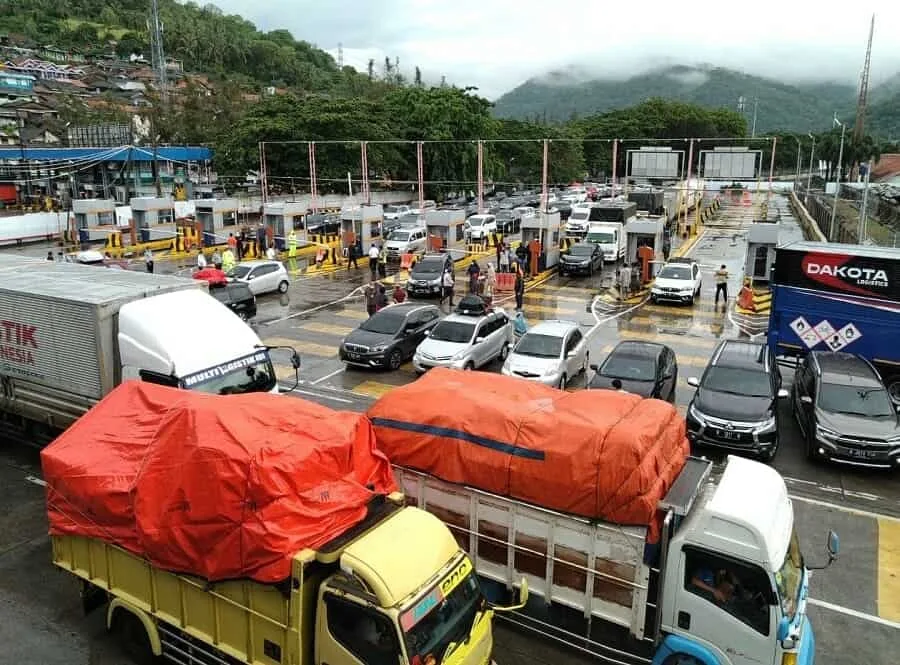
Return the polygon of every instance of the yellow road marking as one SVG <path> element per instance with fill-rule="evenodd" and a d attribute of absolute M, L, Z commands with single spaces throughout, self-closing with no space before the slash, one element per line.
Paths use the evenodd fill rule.
<path fill-rule="evenodd" d="M 566 302 L 577 303 L 583 305 L 587 305 L 591 299 L 587 295 L 582 297 L 566 296 L 549 291 L 545 291 L 537 292 L 537 289 L 530 292 L 526 292 L 525 297 L 526 302 L 529 298 L 536 299 L 556 300 Z"/>
<path fill-rule="evenodd" d="M 352 309 L 347 308 L 330 312 L 331 315 L 343 318 L 349 318 L 357 320 L 367 320 L 369 317 L 368 313 L 364 310 L 358 309 Z"/>
<path fill-rule="evenodd" d="M 353 328 L 348 326 L 341 326 L 311 321 L 302 324 L 297 328 L 313 332 L 343 337 L 352 332 Z"/>
<path fill-rule="evenodd" d="M 891 621 L 900 622 L 900 523 L 884 519 L 878 519 L 878 613 L 880 617 Z"/>
<path fill-rule="evenodd" d="M 699 324 L 705 325 L 716 324 L 724 324 L 726 318 L 723 313 L 717 316 L 712 314 L 698 312 L 688 319 L 688 317 L 680 318 L 675 324 L 684 324 L 693 319 Z M 668 325 L 661 315 L 654 314 L 649 316 L 645 315 L 632 316 L 624 320 L 639 325 Z"/>
<path fill-rule="evenodd" d="M 620 328 L 619 332 L 622 339 L 631 339 L 656 342 L 674 346 L 684 345 L 685 346 L 693 346 L 712 349 L 719 343 L 719 339 L 705 338 L 687 335 L 677 335 L 630 330 L 626 328 Z"/>
<path fill-rule="evenodd" d="M 364 381 L 353 388 L 352 392 L 376 398 L 379 398 L 399 386 L 392 385 L 374 381 Z"/>
<path fill-rule="evenodd" d="M 285 338 L 267 338 L 262 342 L 269 346 L 286 346 L 294 348 L 302 355 L 304 354 L 327 358 L 336 356 L 338 352 L 337 346 L 329 346 Z"/>
<path fill-rule="evenodd" d="M 576 293 L 584 292 L 592 294 L 599 290 L 597 287 L 577 286 L 564 285 L 566 286 L 545 284 L 540 286 L 534 287 L 531 291 L 544 291 L 559 292 L 563 293 L 567 292 Z"/>
<path fill-rule="evenodd" d="M 693 307 L 694 308 L 674 307 L 668 307 L 660 305 L 647 305 L 639 311 L 675 317 L 694 318 L 725 318 L 726 312 L 721 310 L 717 312 L 709 309 Z"/>
<path fill-rule="evenodd" d="M 539 313 L 557 315 L 570 315 L 579 313 L 584 310 L 568 307 L 561 307 L 544 305 L 526 304 L 524 308 L 526 316 L 530 313 Z"/>
<path fill-rule="evenodd" d="M 274 365 L 276 377 L 278 381 L 290 381 L 295 380 L 296 376 L 295 370 L 289 365 L 276 364 Z"/>

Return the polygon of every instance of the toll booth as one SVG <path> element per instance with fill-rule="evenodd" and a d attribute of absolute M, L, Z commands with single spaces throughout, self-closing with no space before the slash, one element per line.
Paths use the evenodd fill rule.
<path fill-rule="evenodd" d="M 287 237 L 291 230 L 295 230 L 298 242 L 301 246 L 306 244 L 307 238 L 306 228 L 304 221 L 308 211 L 305 203 L 295 202 L 283 202 L 274 204 L 266 204 L 263 209 L 263 220 L 267 232 L 273 240 L 275 248 L 280 251 L 285 251 L 287 247 Z"/>
<path fill-rule="evenodd" d="M 541 251 L 538 261 L 538 271 L 543 271 L 554 267 L 559 263 L 560 245 L 561 218 L 559 212 L 547 213 L 539 210 L 535 216 L 523 218 L 521 224 L 522 244 L 527 247 L 534 239 L 540 243 Z"/>
<path fill-rule="evenodd" d="M 744 276 L 751 279 L 754 284 L 768 283 L 775 258 L 776 248 L 778 244 L 780 225 L 776 222 L 755 222 L 748 228 L 746 243 L 747 247 L 744 266 Z"/>
<path fill-rule="evenodd" d="M 382 239 L 383 215 L 383 208 L 379 205 L 362 205 L 342 208 L 340 216 L 340 234 L 341 238 L 353 237 L 362 247 L 364 252 L 367 252 L 372 243 L 381 244 Z"/>
<path fill-rule="evenodd" d="M 647 267 L 648 278 L 655 276 L 657 268 L 661 266 L 663 245 L 666 222 L 666 217 L 640 217 L 630 220 L 625 224 L 626 242 L 626 251 L 625 262 L 632 265 L 637 265 L 643 270 L 643 265 L 648 259 L 653 265 Z M 646 251 L 640 251 L 644 246 L 653 250 L 652 254 Z"/>
<path fill-rule="evenodd" d="M 104 239 L 109 231 L 103 228 L 99 234 L 95 233 L 93 238 L 90 229 L 100 226 L 109 226 L 116 229 L 116 201 L 108 199 L 76 199 L 71 202 L 75 221 L 75 226 L 81 243 L 89 243 Z"/>
<path fill-rule="evenodd" d="M 174 204 L 171 198 L 167 197 L 160 198 L 152 197 L 136 197 L 129 200 L 132 213 L 132 218 L 138 241 L 144 243 L 173 236 L 175 219 Z M 162 225 L 170 225 L 164 229 L 154 229 Z"/>
<path fill-rule="evenodd" d="M 224 231 L 225 226 L 235 226 L 237 221 L 237 212 L 239 208 L 239 203 L 237 199 L 196 199 L 195 204 L 195 216 L 203 231 L 203 245 L 207 247 L 225 244 L 227 240 L 227 235 Z"/>
<path fill-rule="evenodd" d="M 466 211 L 462 209 L 448 209 L 446 210 L 428 210 L 425 214 L 425 225 L 428 236 L 437 239 L 441 248 L 447 250 L 465 250 L 465 219 Z M 429 239 L 429 246 L 434 245 L 433 241 Z"/>

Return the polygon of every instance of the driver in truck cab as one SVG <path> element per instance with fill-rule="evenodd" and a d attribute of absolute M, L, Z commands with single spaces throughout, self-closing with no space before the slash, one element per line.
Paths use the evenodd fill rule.
<path fill-rule="evenodd" d="M 724 605 L 733 599 L 735 589 L 738 585 L 736 577 L 731 573 L 724 569 L 720 569 L 714 573 L 712 569 L 704 567 L 696 571 L 691 581 L 693 586 L 708 593 L 719 603 Z"/>

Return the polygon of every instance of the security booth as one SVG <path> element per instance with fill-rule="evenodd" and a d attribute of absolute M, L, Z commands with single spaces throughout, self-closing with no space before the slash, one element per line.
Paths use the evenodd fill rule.
<path fill-rule="evenodd" d="M 636 217 L 625 224 L 626 242 L 626 253 L 625 262 L 634 265 L 638 265 L 642 272 L 642 279 L 645 283 L 654 276 L 657 268 L 661 266 L 663 245 L 666 222 L 665 217 Z"/>
<path fill-rule="evenodd" d="M 382 237 L 383 216 L 384 212 L 381 205 L 361 205 L 359 206 L 345 207 L 341 209 L 340 218 L 340 227 L 333 232 L 339 234 L 341 238 L 352 238 L 363 247 L 363 251 L 367 251 L 372 243 L 380 244 Z"/>
<path fill-rule="evenodd" d="M 130 205 L 132 212 L 132 219 L 139 241 L 144 243 L 174 236 L 174 228 L 158 229 L 154 233 L 153 228 L 162 225 L 173 225 L 175 221 L 174 205 L 172 199 L 168 197 L 135 197 L 130 199 Z"/>
<path fill-rule="evenodd" d="M 444 210 L 428 210 L 425 214 L 425 224 L 430 246 L 439 246 L 444 250 L 465 250 L 465 217 L 466 211 L 462 209 L 446 209 Z M 437 242 L 431 242 L 432 236 Z"/>
<path fill-rule="evenodd" d="M 294 230 L 298 241 L 302 245 L 307 243 L 307 230 L 305 220 L 308 210 L 305 203 L 295 202 L 281 202 L 263 206 L 263 221 L 268 236 L 272 238 L 275 248 L 280 251 L 285 251 L 287 247 L 287 238 L 291 230 Z"/>
<path fill-rule="evenodd" d="M 628 201 L 636 204 L 637 210 L 646 212 L 651 215 L 661 215 L 665 213 L 665 191 L 661 188 L 645 187 L 629 191 L 627 197 Z"/>
<path fill-rule="evenodd" d="M 91 229 L 100 226 L 109 226 L 116 227 L 116 202 L 109 199 L 74 199 L 72 203 L 72 210 L 75 220 L 75 227 L 79 235 L 79 242 L 84 243 L 95 242 L 106 238 L 108 230 L 104 229 L 92 237 Z"/>
<path fill-rule="evenodd" d="M 754 222 L 747 231 L 747 247 L 744 266 L 744 276 L 750 278 L 754 284 L 768 283 L 774 263 L 780 228 L 778 222 Z"/>
<path fill-rule="evenodd" d="M 523 218 L 521 223 L 522 245 L 527 247 L 540 246 L 540 252 L 537 267 L 538 272 L 552 268 L 559 263 L 560 247 L 561 219 L 559 211 L 549 213 L 538 211 L 536 215 Z M 532 241 L 537 241 L 538 245 L 531 245 Z"/>
<path fill-rule="evenodd" d="M 235 226 L 237 221 L 237 212 L 239 208 L 239 203 L 237 199 L 197 199 L 195 203 L 195 216 L 203 231 L 203 245 L 207 247 L 225 244 L 227 236 L 224 232 L 224 226 Z"/>

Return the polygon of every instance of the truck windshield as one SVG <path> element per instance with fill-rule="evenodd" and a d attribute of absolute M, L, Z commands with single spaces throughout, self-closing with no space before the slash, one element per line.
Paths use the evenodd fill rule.
<path fill-rule="evenodd" d="M 775 575 L 776 584 L 783 616 L 793 622 L 797 609 L 800 589 L 803 576 L 804 564 L 799 541 L 796 531 L 793 531 L 784 562 Z"/>
<path fill-rule="evenodd" d="M 271 391 L 276 385 L 276 375 L 267 351 L 259 352 L 199 371 L 181 378 L 182 388 L 201 392 L 221 395 Z"/>
<path fill-rule="evenodd" d="M 432 656 L 439 665 L 450 643 L 463 641 L 471 630 L 479 609 L 480 590 L 474 574 L 472 572 L 440 601 L 442 595 L 438 586 L 400 619 L 404 629 L 404 636 L 410 662 L 414 662 L 417 655 L 422 663 L 427 663 Z M 434 606 L 425 616 L 408 628 L 405 625 L 416 620 L 416 615 L 421 612 L 420 607 Z"/>
<path fill-rule="evenodd" d="M 586 238 L 590 242 L 601 244 L 614 244 L 616 241 L 616 235 L 612 232 L 590 232 Z"/>

